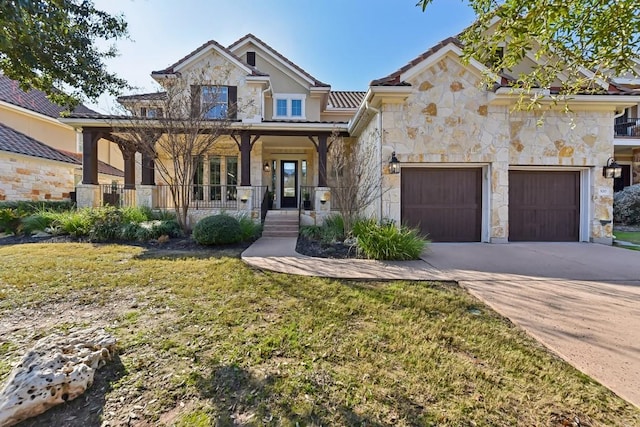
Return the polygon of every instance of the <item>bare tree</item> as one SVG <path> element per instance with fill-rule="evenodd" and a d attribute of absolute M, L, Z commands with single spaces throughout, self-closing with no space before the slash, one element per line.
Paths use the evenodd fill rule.
<path fill-rule="evenodd" d="M 227 85 L 229 71 L 212 79 L 207 72 L 207 68 L 199 72 L 191 74 L 191 79 L 180 77 L 166 80 L 165 86 L 166 92 L 159 93 L 155 102 L 144 110 L 139 108 L 135 111 L 129 106 L 130 119 L 126 125 L 114 127 L 114 135 L 125 144 L 133 144 L 136 150 L 155 159 L 155 170 L 163 181 L 168 185 L 178 222 L 184 230 L 188 229 L 188 213 L 195 192 L 203 190 L 194 188 L 194 179 L 200 161 L 223 136 L 232 134 L 231 124 L 236 120 L 239 110 L 236 87 Z"/>
<path fill-rule="evenodd" d="M 329 140 L 329 160 L 330 164 L 329 179 L 332 190 L 332 202 L 340 212 L 344 221 L 345 236 L 350 232 L 354 221 L 366 211 L 376 200 L 382 196 L 382 181 L 381 166 L 375 142 L 376 136 L 372 136 L 370 141 L 364 140 L 358 145 L 355 140 L 345 140 L 334 130 Z"/>

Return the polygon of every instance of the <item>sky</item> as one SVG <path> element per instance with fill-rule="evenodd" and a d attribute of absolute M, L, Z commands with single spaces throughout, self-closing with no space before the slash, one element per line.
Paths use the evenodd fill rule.
<path fill-rule="evenodd" d="M 474 16 L 466 0 L 436 0 L 424 11 L 415 5 L 418 0 L 143 0 L 95 0 L 95 6 L 111 14 L 123 14 L 129 26 L 129 38 L 108 42 L 117 46 L 120 56 L 106 61 L 108 70 L 127 80 L 135 89 L 124 94 L 152 92 L 158 89 L 150 75 L 151 71 L 165 68 L 208 41 L 213 39 L 226 47 L 248 33 L 252 33 L 319 80 L 331 85 L 333 90 L 366 90 L 370 81 L 388 75 L 447 37 L 455 35 L 473 22 Z M 105 95 L 95 103 L 86 103 L 89 107 L 104 113 L 112 112 L 116 104 L 114 98 Z"/>

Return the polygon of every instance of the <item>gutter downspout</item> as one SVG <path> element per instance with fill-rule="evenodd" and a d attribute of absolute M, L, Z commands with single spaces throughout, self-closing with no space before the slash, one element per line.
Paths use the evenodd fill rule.
<path fill-rule="evenodd" d="M 266 120 L 265 119 L 265 94 L 269 91 L 271 90 L 271 83 L 269 79 L 268 83 L 268 87 L 264 90 L 261 93 L 261 109 L 262 121 Z"/>
<path fill-rule="evenodd" d="M 372 111 L 378 115 L 378 119 L 379 139 L 379 164 L 382 168 L 382 156 L 383 134 L 383 120 L 382 113 L 381 109 L 378 109 L 370 106 L 369 102 L 365 100 L 365 110 Z M 383 207 L 382 192 L 380 196 L 379 211 L 379 221 L 383 220 Z M 380 172 L 382 175 L 382 170 Z"/>

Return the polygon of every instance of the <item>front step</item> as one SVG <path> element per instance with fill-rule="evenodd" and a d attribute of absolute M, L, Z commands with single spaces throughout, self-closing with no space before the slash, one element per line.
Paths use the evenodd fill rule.
<path fill-rule="evenodd" d="M 267 212 L 267 213 L 263 227 L 262 237 L 286 237 L 290 238 L 298 236 L 299 228 L 299 220 L 298 211 L 276 211 L 272 210 Z"/>

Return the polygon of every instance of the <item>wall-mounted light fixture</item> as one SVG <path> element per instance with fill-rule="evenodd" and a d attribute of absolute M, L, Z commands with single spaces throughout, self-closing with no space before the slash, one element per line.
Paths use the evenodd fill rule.
<path fill-rule="evenodd" d="M 269 162 L 265 162 L 263 166 L 263 171 L 266 172 L 270 172 L 271 170 L 271 166 L 270 168 Z"/>
<path fill-rule="evenodd" d="M 320 203 L 324 205 L 327 201 L 326 199 L 322 198 L 321 200 L 320 198 Z"/>
<path fill-rule="evenodd" d="M 394 151 L 393 150 L 389 163 L 389 172 L 392 174 L 396 174 L 400 172 L 400 163 L 396 156 L 396 152 Z"/>
<path fill-rule="evenodd" d="M 615 158 L 611 157 L 607 161 L 607 165 L 603 167 L 603 177 L 608 178 L 620 178 L 622 175 L 622 167 L 616 163 Z"/>

